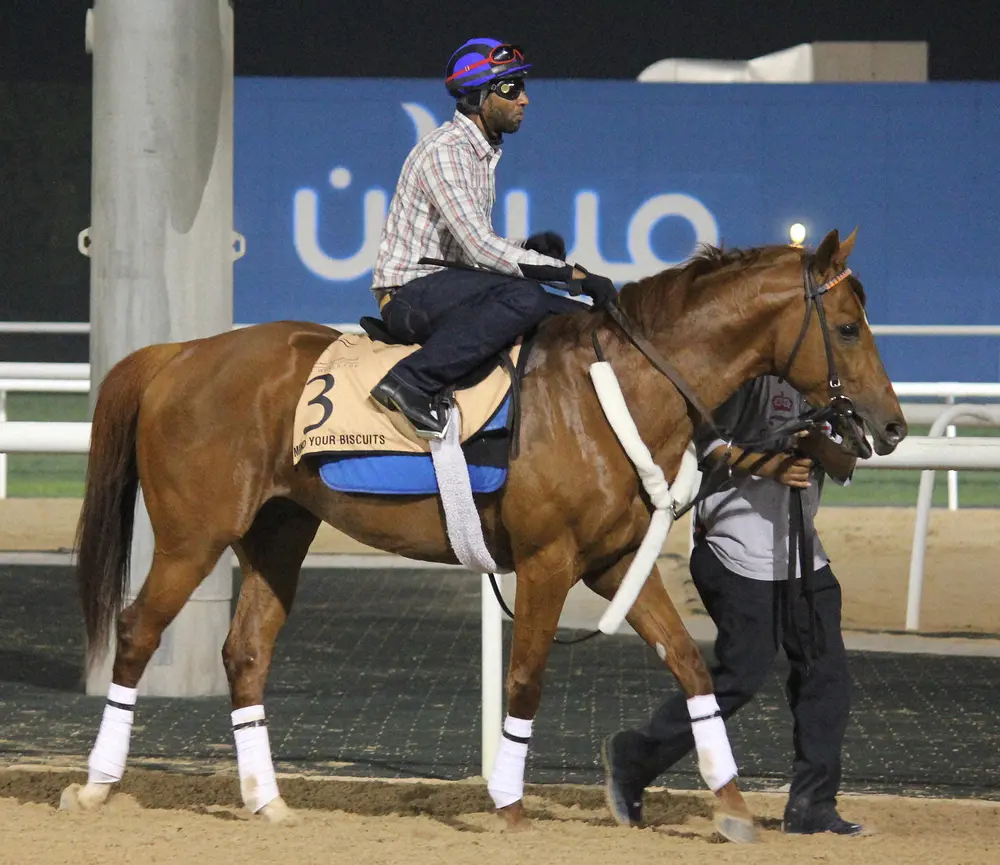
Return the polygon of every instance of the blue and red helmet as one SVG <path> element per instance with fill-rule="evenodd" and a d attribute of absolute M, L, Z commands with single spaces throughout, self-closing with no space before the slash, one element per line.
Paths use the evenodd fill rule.
<path fill-rule="evenodd" d="M 524 78 L 531 64 L 526 62 L 523 52 L 518 46 L 489 38 L 475 38 L 468 41 L 452 54 L 447 67 L 445 83 L 448 90 L 456 99 L 483 94 L 491 85 L 503 79 Z"/>

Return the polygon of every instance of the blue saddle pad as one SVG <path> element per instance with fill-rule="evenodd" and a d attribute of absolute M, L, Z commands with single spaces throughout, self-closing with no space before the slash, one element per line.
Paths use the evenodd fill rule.
<path fill-rule="evenodd" d="M 406 454 L 391 453 L 356 456 L 348 455 L 320 457 L 318 461 L 320 477 L 331 489 L 342 492 L 393 495 L 422 495 L 437 494 L 439 490 L 431 456 L 427 454 Z M 470 479 L 473 492 L 484 493 L 494 492 L 503 486 L 507 475 L 506 460 L 503 466 L 469 464 Z M 509 411 L 509 394 L 493 416 L 462 448 L 465 448 L 481 434 L 506 430 Z"/>

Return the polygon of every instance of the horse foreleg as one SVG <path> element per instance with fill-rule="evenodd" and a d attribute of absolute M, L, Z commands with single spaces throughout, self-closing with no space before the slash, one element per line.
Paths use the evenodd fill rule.
<path fill-rule="evenodd" d="M 700 650 L 687 630 L 664 586 L 658 569 L 655 565 L 627 618 L 628 622 L 671 670 L 687 697 L 701 775 L 717 799 L 715 825 L 720 834 L 732 841 L 747 842 L 755 840 L 756 834 L 751 813 L 737 786 L 736 768 L 724 723 L 715 700 L 711 676 Z M 598 594 L 611 600 L 631 560 L 630 555 L 602 575 L 586 579 L 587 585 Z"/>
<path fill-rule="evenodd" d="M 128 755 L 138 684 L 147 665 L 160 643 L 163 632 L 176 616 L 193 592 L 213 568 L 219 556 L 220 550 L 203 549 L 186 556 L 155 552 L 149 573 L 135 601 L 120 613 L 117 623 L 117 645 L 108 698 L 98 735 L 88 761 L 88 781 L 86 785 L 73 784 L 64 789 L 60 798 L 60 808 L 66 810 L 95 810 L 107 800 L 113 784 L 122 779 Z"/>
<path fill-rule="evenodd" d="M 235 615 L 223 649 L 223 658 L 231 690 L 233 723 L 242 798 L 247 808 L 273 822 L 292 822 L 296 817 L 280 796 L 272 760 L 263 704 L 263 696 L 275 641 L 290 612 L 296 591 L 300 567 L 319 525 L 319 520 L 295 504 L 282 500 L 266 504 L 248 532 L 234 547 L 242 567 L 243 581 Z"/>
<path fill-rule="evenodd" d="M 563 605 L 574 579 L 567 564 L 568 557 L 543 551 L 525 560 L 516 561 L 517 582 L 512 643 L 506 686 L 508 708 L 502 735 L 488 783 L 489 792 L 500 814 L 511 828 L 524 822 L 523 793 L 525 763 L 534 718 L 540 702 L 543 676 Z"/>

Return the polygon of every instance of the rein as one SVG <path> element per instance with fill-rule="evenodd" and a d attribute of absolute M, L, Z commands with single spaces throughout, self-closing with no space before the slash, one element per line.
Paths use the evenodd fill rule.
<path fill-rule="evenodd" d="M 494 573 L 490 573 L 489 576 L 491 587 L 498 604 L 503 612 L 513 621 L 514 619 L 514 614 L 505 601 L 500 590 Z M 602 633 L 600 630 L 594 630 L 583 635 L 569 639 L 562 639 L 557 636 L 553 637 L 553 643 L 560 645 L 572 645 L 584 642 L 593 638 Z"/>
<path fill-rule="evenodd" d="M 802 261 L 806 308 L 801 328 L 789 358 L 778 377 L 786 380 L 806 336 L 814 306 L 821 327 L 828 370 L 829 403 L 823 408 L 804 415 L 797 420 L 784 425 L 759 441 L 744 443 L 740 446 L 759 448 L 780 440 L 797 431 L 811 428 L 828 420 L 852 418 L 854 411 L 853 403 L 842 391 L 842 386 L 837 372 L 822 299 L 823 295 L 853 274 L 848 267 L 825 283 L 817 287 L 811 269 L 814 259 L 813 255 L 804 255 Z M 715 424 L 712 415 L 675 367 L 638 331 L 624 313 L 614 304 L 609 303 L 603 308 L 642 355 L 669 380 L 701 417 L 702 424 L 720 439 L 727 440 Z M 598 330 L 595 326 L 591 337 L 598 360 L 605 360 L 598 339 Z M 691 508 L 690 503 L 674 516 L 680 516 Z"/>
<path fill-rule="evenodd" d="M 703 483 L 700 492 L 682 508 L 672 507 L 675 521 L 719 489 L 748 455 L 750 448 L 761 451 L 761 458 L 746 470 L 751 473 L 787 447 L 788 437 L 798 431 L 814 428 L 823 422 L 854 418 L 853 402 L 842 392 L 842 385 L 837 372 L 822 299 L 825 294 L 852 275 L 849 267 L 818 287 L 811 272 L 815 256 L 808 254 L 803 256 L 802 263 L 806 307 L 801 328 L 780 377 L 786 379 L 805 339 L 814 307 L 820 326 L 828 368 L 829 403 L 821 409 L 809 412 L 775 429 L 759 440 L 739 443 L 744 452 L 733 464 L 726 463 L 726 479 L 717 484 Z M 809 656 L 815 656 L 815 611 L 812 591 L 808 585 L 808 576 L 813 569 L 812 527 L 802 503 L 800 489 L 790 489 L 790 496 L 787 604 L 790 624 L 800 649 L 802 645 L 801 635 L 795 621 L 794 591 L 797 558 L 801 560 L 802 588 L 809 605 L 809 621 L 810 653 L 804 655 L 807 674 Z M 703 426 L 720 439 L 733 443 L 716 425 L 709 410 L 677 369 L 633 324 L 622 310 L 613 302 L 608 302 L 602 308 L 629 340 L 657 371 L 664 375 L 699 415 Z M 471 270 L 493 271 L 457 262 L 425 258 L 420 263 Z M 505 602 L 497 584 L 495 573 L 489 575 L 494 594 L 503 612 L 513 620 L 514 615 Z M 570 645 L 589 640 L 602 632 L 597 630 L 570 640 L 553 639 L 556 644 Z M 599 325 L 595 325 L 591 337 L 598 361 L 605 361 L 598 334 Z"/>
<path fill-rule="evenodd" d="M 747 457 L 750 449 L 761 451 L 761 457 L 745 470 L 751 474 L 771 458 L 787 448 L 788 437 L 798 431 L 814 428 L 827 421 L 852 420 L 854 413 L 853 403 L 843 392 L 836 366 L 822 298 L 829 291 L 846 280 L 853 273 L 848 267 L 818 287 L 812 275 L 813 255 L 804 255 L 802 262 L 806 309 L 798 336 L 780 377 L 785 380 L 804 342 L 814 307 L 820 326 L 828 370 L 829 403 L 821 409 L 811 411 L 775 429 L 759 440 L 739 443 L 744 453 L 733 463 L 726 462 L 726 478 L 716 483 L 704 483 L 696 496 L 682 508 L 673 508 L 675 521 L 710 495 L 718 492 L 737 466 Z M 812 518 L 803 504 L 801 488 L 789 488 L 788 566 L 786 590 L 787 627 L 791 631 L 808 676 L 811 658 L 817 657 L 816 614 L 814 592 L 810 584 L 814 570 L 813 529 Z M 633 326 L 626 316 L 614 305 L 606 304 L 605 310 L 635 346 L 659 372 L 665 375 L 701 417 L 703 425 L 732 447 L 732 439 L 721 433 L 711 416 L 680 374 Z M 797 566 L 801 576 L 801 591 L 808 605 L 808 616 L 805 630 L 808 646 L 804 644 L 796 613 Z M 598 360 L 604 360 L 595 326 L 592 340 Z"/>
<path fill-rule="evenodd" d="M 711 413 L 672 363 L 659 352 L 648 339 L 638 332 L 626 315 L 615 304 L 607 303 L 603 309 L 653 367 L 667 378 L 702 418 L 702 422 L 712 430 L 718 432 Z M 596 326 L 592 333 L 592 340 L 598 360 L 605 361 L 599 342 Z"/>

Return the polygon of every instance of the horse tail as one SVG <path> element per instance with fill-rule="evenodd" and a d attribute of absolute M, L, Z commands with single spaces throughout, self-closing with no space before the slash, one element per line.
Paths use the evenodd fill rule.
<path fill-rule="evenodd" d="M 158 371 L 181 350 L 181 344 L 160 344 L 141 349 L 127 356 L 112 368 L 100 386 L 91 427 L 91 440 L 84 498 L 76 535 L 77 561 L 77 582 L 83 609 L 88 644 L 87 659 L 88 669 L 103 658 L 106 653 L 112 621 L 121 610 L 128 580 L 135 503 L 139 481 L 136 452 L 138 419 L 143 392 Z"/>

